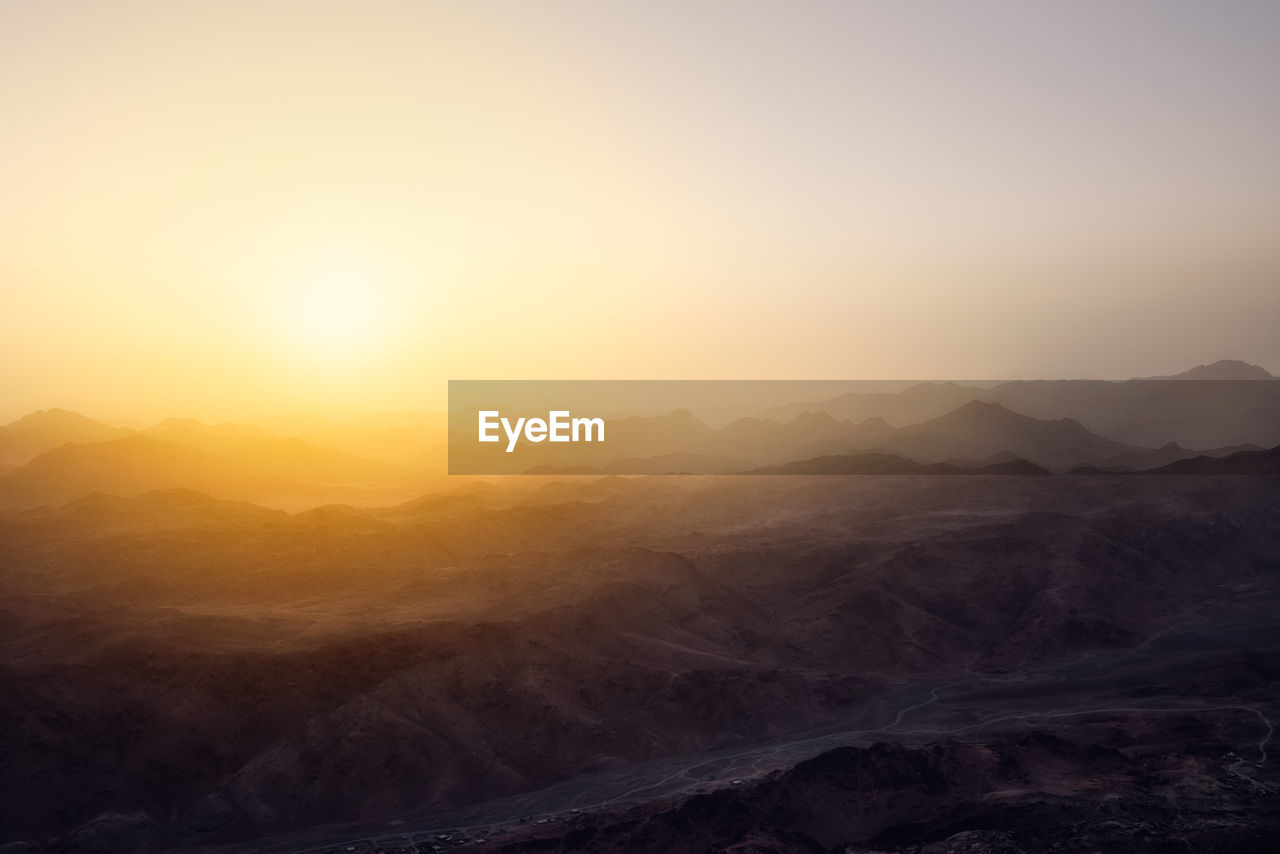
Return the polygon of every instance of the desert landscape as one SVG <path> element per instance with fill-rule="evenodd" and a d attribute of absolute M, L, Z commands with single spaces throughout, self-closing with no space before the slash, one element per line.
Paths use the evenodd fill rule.
<path fill-rule="evenodd" d="M 1261 850 L 1280 838 L 1273 726 L 1280 709 L 1280 488 L 1273 450 L 1154 460 L 1149 471 L 1080 468 L 1100 446 L 1076 441 L 1085 427 L 1035 419 L 980 401 L 904 435 L 945 447 L 1002 440 L 1066 461 L 1065 471 L 955 469 L 944 477 L 920 462 L 891 473 L 799 475 L 463 478 L 405 502 L 392 499 L 413 480 L 400 463 L 229 425 L 115 435 L 67 413 L 44 413 L 3 428 L 6 447 L 38 452 L 33 423 L 75 428 L 81 440 L 38 453 L 0 480 L 12 505 L 0 518 L 4 731 L 10 734 L 0 785 L 6 851 L 431 851 L 472 845 L 501 851 L 1069 850 L 1086 838 L 1102 850 L 1160 850 L 1174 834 L 1198 851 Z M 242 500 L 264 487 L 224 461 L 283 446 L 273 506 Z M 1013 425 L 993 439 L 970 426 L 973 413 Z M 296 509 L 321 490 L 367 499 Z M 793 424 L 838 424 L 803 412 Z"/>
<path fill-rule="evenodd" d="M 1280 118 L 1280 4 L 1272 0 L 1036 2 L 1013 0 L 0 0 L 0 854 L 1276 854 L 1280 849 Z"/>

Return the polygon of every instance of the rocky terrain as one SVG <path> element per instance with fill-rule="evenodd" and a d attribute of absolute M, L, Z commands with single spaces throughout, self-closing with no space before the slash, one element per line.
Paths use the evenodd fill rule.
<path fill-rule="evenodd" d="M 128 498 L 94 495 L 64 505 L 0 515 L 1 651 L 0 721 L 9 738 L 0 767 L 2 838 L 58 851 L 147 850 L 223 845 L 302 850 L 329 844 L 315 826 L 444 828 L 458 810 L 473 810 L 473 824 L 507 827 L 502 798 L 532 798 L 549 814 L 559 804 L 633 803 L 655 816 L 706 806 L 681 775 L 694 760 L 775 744 L 748 769 L 725 771 L 752 780 L 820 755 L 834 743 L 804 735 L 827 731 L 838 744 L 872 752 L 835 754 L 856 764 L 909 736 L 908 767 L 927 743 L 980 769 L 947 785 L 938 809 L 1003 790 L 1001 747 L 981 747 L 983 739 L 1022 738 L 946 717 L 922 728 L 923 715 L 1013 716 L 1040 732 L 1045 722 L 1024 720 L 1026 698 L 1003 689 L 1009 679 L 1035 687 L 1033 708 L 1056 713 L 1098 697 L 1069 695 L 1078 677 L 1044 684 L 1029 675 L 1084 656 L 1138 649 L 1163 634 L 1206 622 L 1273 621 L 1280 556 L 1280 504 L 1273 479 L 1229 477 L 774 477 L 537 480 L 465 488 L 378 510 L 333 506 L 292 514 L 179 490 Z M 1187 669 L 1186 649 L 1169 650 L 1170 672 L 1109 667 L 1108 691 L 1142 691 L 1186 705 L 1239 706 L 1274 712 L 1275 646 L 1265 633 L 1239 640 L 1250 657 L 1211 659 L 1199 685 L 1169 683 Z M 1116 740 L 1046 733 L 1080 747 L 1073 772 L 1123 793 L 1161 768 Z M 1238 711 L 1181 734 L 1150 723 L 1163 751 L 1241 755 L 1259 740 L 1257 716 Z M 783 783 L 732 789 L 754 834 Z M 875 830 L 829 825 L 858 839 L 915 840 L 893 829 L 924 817 L 868 818 Z M 1272 785 L 1265 762 L 1228 779 L 1248 788 Z M 830 847 L 837 838 L 797 817 L 793 828 Z M 1266 816 L 1252 801 L 1236 810 L 1247 827 Z M 720 774 L 700 783 L 708 795 L 731 782 Z M 945 701 L 959 690 L 973 693 L 961 706 Z M 1107 761 L 1089 771 L 1094 743 Z"/>
<path fill-rule="evenodd" d="M 1213 852 L 1270 850 L 1280 842 L 1280 811 L 1274 787 L 1249 786 L 1221 770 L 1228 764 L 1206 750 L 1170 754 L 1135 750 L 1126 723 L 1111 722 L 1111 735 L 1101 741 L 1078 741 L 1036 728 L 978 745 L 946 740 L 913 748 L 892 742 L 834 749 L 750 784 L 734 786 L 675 802 L 660 802 L 626 810 L 571 814 L 561 821 L 498 836 L 484 849 L 506 852 L 552 851 L 649 852 L 884 852 L 1026 854 L 1051 851 L 1156 852 L 1183 849 Z"/>

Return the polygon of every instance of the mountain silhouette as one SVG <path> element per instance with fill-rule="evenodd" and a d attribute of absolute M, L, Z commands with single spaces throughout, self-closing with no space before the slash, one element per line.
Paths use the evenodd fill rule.
<path fill-rule="evenodd" d="M 275 439 L 275 435 L 256 425 L 243 425 L 224 422 L 210 426 L 192 418 L 169 417 L 163 420 L 145 431 L 146 434 L 163 440 L 178 442 L 206 450 L 219 450 L 227 448 L 230 444 L 250 439 Z"/>
<path fill-rule="evenodd" d="M 25 507 L 64 503 L 96 491 L 116 495 L 135 495 L 159 489 L 187 488 L 207 492 L 223 492 L 229 481 L 226 460 L 176 442 L 169 442 L 142 435 L 132 435 L 108 441 L 88 444 L 70 443 L 44 453 L 0 479 L 0 506 Z"/>
<path fill-rule="evenodd" d="M 1019 413 L 1045 420 L 1072 418 L 1093 432 L 1124 444 L 1154 449 L 1173 441 L 1186 448 L 1210 449 L 1253 444 L 1264 448 L 1280 443 L 1280 383 L 1235 381 L 1246 379 L 1273 379 L 1272 375 L 1257 366 L 1234 360 L 1224 360 L 1170 377 L 1156 377 L 1123 381 L 1085 380 L 1014 380 L 984 387 L 951 383 L 920 383 L 898 392 L 848 393 L 822 400 L 797 402 L 758 413 L 761 418 L 785 422 L 805 412 L 826 412 L 836 418 L 858 421 L 878 415 L 899 428 L 934 418 L 975 399 L 998 404 Z M 1180 382 L 1152 382 L 1161 379 L 1185 380 Z"/>
<path fill-rule="evenodd" d="M 851 448 L 875 445 L 894 434 L 894 429 L 880 417 L 870 417 L 858 423 L 848 420 L 838 420 L 827 411 L 802 413 L 786 423 L 751 417 L 743 418 L 708 434 L 686 450 L 693 452 L 749 460 L 764 465 L 823 455 L 844 453 Z"/>
<path fill-rule="evenodd" d="M 1083 462 L 1092 462 L 1139 450 L 1095 434 L 1073 419 L 1066 418 L 1050 421 L 1035 418 L 1015 412 L 999 404 L 973 400 L 942 416 L 898 430 L 896 436 L 883 444 L 885 448 L 924 462 L 942 461 L 951 458 L 981 458 L 1004 452 L 1013 454 L 1050 469 L 1066 469 Z"/>
<path fill-rule="evenodd" d="M 62 504 L 93 492 L 130 496 L 156 490 L 191 489 L 221 498 L 253 500 L 293 497 L 315 501 L 324 499 L 324 489 L 337 484 L 363 483 L 395 472 L 394 466 L 331 450 L 317 448 L 297 439 L 238 440 L 221 453 L 136 433 L 102 443 L 70 443 L 42 454 L 0 478 L 0 507 L 33 507 L 45 504 Z"/>
<path fill-rule="evenodd" d="M 851 392 L 826 400 L 794 403 L 768 409 L 760 413 L 761 418 L 774 421 L 787 422 L 807 413 L 826 412 L 838 420 L 861 422 L 871 418 L 879 418 L 894 426 L 913 424 L 940 415 L 982 395 L 985 389 L 951 382 L 926 382 L 913 385 L 899 392 L 875 392 L 865 393 Z"/>
<path fill-rule="evenodd" d="M 1008 460 L 980 467 L 962 467 L 944 463 L 921 463 L 899 455 L 872 452 L 870 453 L 822 456 L 753 470 L 748 474 L 789 475 L 908 475 L 912 474 L 935 475 L 1049 475 L 1049 471 L 1023 459 Z"/>
<path fill-rule="evenodd" d="M 1242 451 L 1259 451 L 1264 449 L 1256 445 L 1232 446 L 1206 450 L 1194 450 L 1185 448 L 1173 441 L 1157 449 L 1128 453 L 1103 461 L 1101 468 L 1122 469 L 1141 471 L 1155 469 L 1177 461 L 1199 456 L 1221 458 Z"/>
<path fill-rule="evenodd" d="M 1174 375 L 1156 376 L 1141 378 L 1147 380 L 1269 380 L 1278 378 L 1260 366 L 1233 359 L 1222 359 L 1207 365 L 1203 364 Z"/>
<path fill-rule="evenodd" d="M 86 443 L 101 442 L 125 436 L 135 432 L 126 428 L 114 427 L 69 410 L 55 408 L 33 412 L 0 428 L 0 462 L 16 466 L 27 462 L 40 454 L 71 442 Z"/>
<path fill-rule="evenodd" d="M 1058 381 L 1015 381 L 1001 384 L 984 393 L 981 398 L 1040 419 L 1073 418 L 1095 433 L 1135 446 L 1155 448 L 1174 442 L 1184 447 L 1203 449 L 1252 444 L 1267 448 L 1280 443 L 1280 383 L 1202 380 L 1166 381 L 1134 380 L 1119 382 L 1088 380 L 1066 380 Z"/>
<path fill-rule="evenodd" d="M 1099 464 L 1125 455 L 1135 457 L 1151 451 L 1098 436 L 1072 419 L 1042 420 L 1015 412 L 998 404 L 973 399 L 949 412 L 920 423 L 896 429 L 875 416 L 858 423 L 837 420 L 829 412 L 803 413 L 786 424 L 749 416 L 718 430 L 709 430 L 686 413 L 652 418 L 629 418 L 615 423 L 629 426 L 631 432 L 619 439 L 611 421 L 609 442 L 597 445 L 531 449 L 523 458 L 525 466 L 512 470 L 532 474 L 655 474 L 678 473 L 716 474 L 773 469 L 803 463 L 790 474 L 810 465 L 816 474 L 847 470 L 851 473 L 929 473 L 928 466 L 937 466 L 935 473 L 1002 472 L 997 466 L 1009 463 L 1016 474 L 1020 465 L 1065 471 L 1082 464 Z M 692 433 L 696 441 L 657 453 L 625 453 L 631 448 L 653 448 L 661 440 L 674 443 Z M 855 462 L 849 457 L 877 453 L 894 458 L 879 464 L 870 458 Z"/>
<path fill-rule="evenodd" d="M 608 474 L 647 475 L 682 474 L 734 474 L 751 467 L 751 463 L 746 460 L 684 452 L 618 460 L 605 466 L 540 466 L 529 469 L 525 474 L 536 475 L 603 475 Z"/>
<path fill-rule="evenodd" d="M 1179 460 L 1162 467 L 1152 470 L 1150 474 L 1248 475 L 1280 475 L 1280 445 L 1271 449 L 1254 451 L 1241 451 L 1222 458 L 1202 456 Z"/>

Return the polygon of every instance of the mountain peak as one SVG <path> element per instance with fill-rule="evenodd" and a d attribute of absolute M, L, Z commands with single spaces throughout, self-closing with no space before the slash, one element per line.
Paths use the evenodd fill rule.
<path fill-rule="evenodd" d="M 835 418 L 828 412 L 824 410 L 817 411 L 807 411 L 802 413 L 789 423 L 793 426 L 813 427 L 820 426 L 825 426 L 837 423 Z"/>
<path fill-rule="evenodd" d="M 1150 380 L 1269 380 L 1278 378 L 1260 366 L 1235 359 L 1224 359 L 1208 364 L 1202 364 L 1183 372 L 1172 375 L 1155 376 L 1140 378 Z"/>
<path fill-rule="evenodd" d="M 924 422 L 903 429 L 912 432 L 949 431 L 953 430 L 972 431 L 1004 431 L 1038 427 L 1054 423 L 1063 423 L 1043 421 L 1012 410 L 1002 404 L 978 399 L 973 399 L 950 411 Z"/>
<path fill-rule="evenodd" d="M 1001 404 L 978 399 L 974 399 L 951 411 L 950 415 L 980 415 L 984 416 L 1005 415 L 1019 415 Z"/>
<path fill-rule="evenodd" d="M 30 413 L 0 428 L 0 460 L 15 464 L 23 464 L 42 453 L 70 442 L 87 443 L 107 441 L 131 434 L 131 430 L 111 426 L 67 409 L 51 408 Z"/>
<path fill-rule="evenodd" d="M 5 426 L 13 427 L 46 429 L 55 426 L 61 427 L 68 425 L 88 425 L 107 426 L 79 413 L 70 410 L 59 408 L 51 408 L 32 412 Z"/>

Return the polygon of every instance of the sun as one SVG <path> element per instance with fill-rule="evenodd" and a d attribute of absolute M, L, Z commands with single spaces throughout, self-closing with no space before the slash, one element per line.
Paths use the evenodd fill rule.
<path fill-rule="evenodd" d="M 291 309 L 293 332 L 300 343 L 319 350 L 333 349 L 348 350 L 364 347 L 376 338 L 380 321 L 384 320 L 376 291 L 372 283 L 363 280 L 328 277 L 310 283 L 298 289 L 293 298 L 294 305 Z"/>
<path fill-rule="evenodd" d="M 291 345 L 308 358 L 348 359 L 368 354 L 376 349 L 394 324 L 396 311 L 393 284 L 385 270 L 365 259 L 331 251 L 317 254 L 309 263 L 293 268 L 281 291 L 280 330 Z"/>

